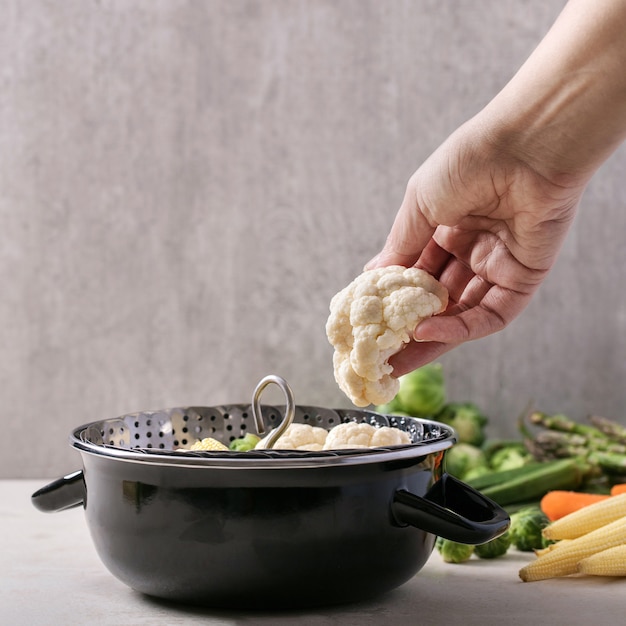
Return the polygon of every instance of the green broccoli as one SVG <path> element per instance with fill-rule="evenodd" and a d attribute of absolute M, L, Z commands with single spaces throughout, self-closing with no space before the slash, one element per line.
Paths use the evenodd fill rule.
<path fill-rule="evenodd" d="M 462 563 L 470 559 L 476 547 L 470 544 L 459 543 L 440 537 L 438 537 L 436 541 L 436 547 L 445 562 L 452 563 Z"/>
<path fill-rule="evenodd" d="M 259 437 L 251 433 L 247 433 L 245 436 L 235 439 L 229 443 L 229 449 L 232 451 L 244 452 L 255 448 L 256 444 L 260 441 Z"/>
<path fill-rule="evenodd" d="M 511 524 L 509 530 L 511 537 L 511 544 L 521 551 L 530 552 L 545 547 L 551 542 L 545 539 L 542 535 L 543 528 L 549 524 L 549 520 L 538 505 L 524 507 L 511 515 Z"/>

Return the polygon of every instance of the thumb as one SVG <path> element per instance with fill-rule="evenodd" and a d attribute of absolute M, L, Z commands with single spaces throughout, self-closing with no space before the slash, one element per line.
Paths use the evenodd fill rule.
<path fill-rule="evenodd" d="M 418 260 L 422 252 L 432 237 L 435 230 L 420 209 L 416 198 L 415 189 L 409 184 L 404 199 L 395 219 L 383 249 L 364 266 L 366 270 L 393 265 L 400 265 L 411 268 Z"/>

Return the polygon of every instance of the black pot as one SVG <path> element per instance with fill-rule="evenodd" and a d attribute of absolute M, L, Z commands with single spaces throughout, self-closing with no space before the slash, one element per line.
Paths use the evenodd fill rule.
<path fill-rule="evenodd" d="M 341 421 L 354 420 L 400 428 L 410 432 L 413 444 L 386 448 L 313 453 L 276 450 L 241 452 L 180 452 L 175 449 L 208 435 L 226 442 L 245 433 L 251 406 L 235 405 L 225 407 L 185 408 L 134 414 L 81 426 L 71 434 L 71 444 L 81 453 L 83 469 L 47 485 L 32 496 L 33 504 L 42 511 L 57 511 L 82 504 L 97 553 L 111 573 L 132 588 L 154 596 L 182 602 L 241 609 L 298 607 L 333 604 L 367 599 L 403 584 L 422 568 L 432 552 L 436 536 L 473 544 L 483 543 L 503 533 L 509 526 L 509 516 L 498 505 L 443 471 L 444 452 L 456 442 L 451 428 L 433 421 L 380 415 L 367 411 L 339 411 L 297 406 L 295 420 L 329 427 Z M 265 423 L 280 419 L 280 409 L 262 406 Z"/>

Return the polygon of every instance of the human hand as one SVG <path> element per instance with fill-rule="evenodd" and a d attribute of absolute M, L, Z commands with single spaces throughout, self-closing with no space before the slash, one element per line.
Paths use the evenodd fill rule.
<path fill-rule="evenodd" d="M 553 265 L 585 186 L 586 179 L 571 177 L 566 181 L 552 181 L 515 150 L 513 142 L 500 141 L 485 130 L 485 120 L 478 117 L 458 129 L 411 177 L 403 200 L 383 250 L 366 265 L 366 269 L 397 264 L 422 268 L 440 280 L 449 290 L 450 305 L 444 314 L 423 321 L 414 332 L 414 340 L 390 360 L 396 377 L 429 362 L 461 343 L 489 335 L 504 328 L 525 308 Z"/>
<path fill-rule="evenodd" d="M 626 137 L 626 37 L 626 3 L 622 0 L 607 0 L 591 3 L 584 0 L 569 0 L 551 29 L 513 78 L 478 115 L 455 132 L 413 175 L 383 251 L 367 264 L 366 269 L 394 264 L 421 267 L 439 279 L 449 289 L 450 305 L 445 314 L 422 321 L 414 332 L 415 340 L 390 360 L 396 377 L 415 369 L 461 343 L 494 333 L 509 324 L 525 307 L 553 265 L 588 180 Z"/>

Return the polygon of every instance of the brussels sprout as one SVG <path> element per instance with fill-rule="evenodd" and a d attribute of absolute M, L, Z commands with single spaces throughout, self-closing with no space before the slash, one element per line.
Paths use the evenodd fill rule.
<path fill-rule="evenodd" d="M 444 406 L 440 413 L 436 415 L 436 419 L 450 425 L 457 433 L 459 442 L 480 446 L 484 443 L 486 437 L 484 430 L 488 422 L 488 418 L 481 412 L 475 404 L 466 402 L 464 403 L 450 403 Z"/>
<path fill-rule="evenodd" d="M 260 441 L 259 437 L 251 433 L 247 433 L 244 437 L 238 438 L 230 442 L 229 447 L 230 451 L 236 451 L 243 452 L 248 451 L 255 448 L 256 444 Z"/>
<path fill-rule="evenodd" d="M 460 479 L 465 479 L 465 477 L 470 471 L 474 472 L 481 468 L 488 469 L 487 459 L 483 451 L 475 446 L 465 443 L 457 443 L 448 450 L 445 456 L 446 468 L 447 472 Z"/>
<path fill-rule="evenodd" d="M 492 473 L 493 470 L 489 467 L 485 465 L 480 465 L 470 469 L 463 474 L 463 481 L 470 481 L 475 479 L 481 476 Z"/>
<path fill-rule="evenodd" d="M 484 559 L 497 558 L 506 554 L 511 544 L 511 539 L 510 532 L 507 531 L 500 536 L 486 543 L 475 546 L 474 553 L 480 558 Z"/>
<path fill-rule="evenodd" d="M 452 563 L 462 563 L 470 559 L 474 551 L 475 547 L 474 545 L 458 543 L 441 537 L 438 537 L 436 541 L 436 547 L 445 562 Z"/>
<path fill-rule="evenodd" d="M 400 387 L 395 399 L 398 404 L 397 409 L 416 417 L 433 417 L 441 410 L 445 403 L 445 387 L 442 364 L 428 364 L 400 378 Z"/>
<path fill-rule="evenodd" d="M 511 543 L 520 551 L 530 552 L 545 547 L 551 542 L 545 539 L 542 535 L 542 529 L 549 524 L 549 519 L 542 511 L 539 506 L 529 506 L 521 509 L 511 515 L 511 524 L 509 530 L 511 538 Z"/>

